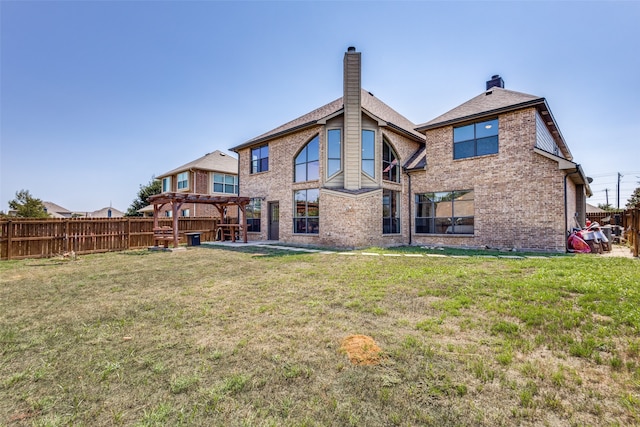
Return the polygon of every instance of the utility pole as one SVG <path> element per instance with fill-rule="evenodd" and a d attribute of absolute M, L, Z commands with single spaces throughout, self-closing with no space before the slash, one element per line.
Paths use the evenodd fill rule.
<path fill-rule="evenodd" d="M 610 190 L 607 188 L 604 189 L 606 196 L 606 204 L 608 207 L 609 203 L 608 192 Z"/>
<path fill-rule="evenodd" d="M 620 207 L 620 181 L 622 176 L 621 173 L 618 172 L 617 191 L 617 208 L 619 211 Z"/>

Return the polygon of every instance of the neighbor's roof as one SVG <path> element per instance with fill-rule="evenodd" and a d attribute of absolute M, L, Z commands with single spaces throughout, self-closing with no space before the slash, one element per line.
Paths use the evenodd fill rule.
<path fill-rule="evenodd" d="M 63 218 L 71 216 L 72 213 L 73 212 L 54 203 L 46 201 L 42 201 L 47 213 L 54 218 Z"/>
<path fill-rule="evenodd" d="M 236 158 L 230 155 L 224 153 L 218 150 L 215 151 L 204 156 L 158 176 L 157 178 L 161 178 L 192 169 L 196 169 L 223 172 L 237 174 L 238 170 L 238 162 Z"/>
<path fill-rule="evenodd" d="M 557 144 L 567 159 L 571 160 L 572 156 L 568 147 L 546 102 L 545 98 L 497 87 L 493 87 L 488 90 L 428 122 L 415 127 L 417 131 L 424 132 L 428 130 L 472 120 L 476 120 L 506 112 L 513 111 L 529 107 L 535 107 L 544 119 Z"/>
<path fill-rule="evenodd" d="M 115 208 L 111 207 L 105 207 L 103 208 L 95 211 L 88 214 L 89 217 L 96 218 L 105 218 L 109 217 L 108 211 L 111 210 L 111 217 L 114 218 L 119 217 L 123 217 L 124 213 Z"/>
<path fill-rule="evenodd" d="M 234 151 L 284 135 L 310 127 L 315 125 L 322 124 L 323 119 L 327 119 L 342 112 L 343 108 L 343 98 L 341 97 L 325 105 L 246 142 L 230 149 Z M 386 126 L 391 128 L 412 138 L 417 141 L 423 141 L 425 136 L 420 133 L 415 131 L 415 124 L 394 110 L 365 89 L 361 89 L 361 106 L 365 113 L 375 118 L 386 122 Z"/>

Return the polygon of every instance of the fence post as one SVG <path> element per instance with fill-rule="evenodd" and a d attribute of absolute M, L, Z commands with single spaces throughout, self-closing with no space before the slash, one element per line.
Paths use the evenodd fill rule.
<path fill-rule="evenodd" d="M 7 228 L 7 260 L 11 259 L 12 239 L 13 230 L 12 229 L 12 221 L 8 219 Z"/>
<path fill-rule="evenodd" d="M 126 233 L 125 237 L 126 241 L 126 246 L 127 250 L 131 249 L 130 244 L 130 228 L 131 230 L 130 223 L 130 218 L 128 217 L 125 218 L 126 224 Z"/>

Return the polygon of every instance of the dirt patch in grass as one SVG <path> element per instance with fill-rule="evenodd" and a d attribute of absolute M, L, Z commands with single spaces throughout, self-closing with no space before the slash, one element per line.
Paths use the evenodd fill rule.
<path fill-rule="evenodd" d="M 377 365 L 380 361 L 380 354 L 382 350 L 380 348 L 371 337 L 364 335 L 349 335 L 343 339 L 340 349 L 345 352 L 352 364 L 357 365 Z"/>

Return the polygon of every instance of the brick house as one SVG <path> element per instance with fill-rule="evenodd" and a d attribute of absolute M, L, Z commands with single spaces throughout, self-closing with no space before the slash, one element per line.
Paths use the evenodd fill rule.
<path fill-rule="evenodd" d="M 249 237 L 253 240 L 278 240 L 289 243 L 343 247 L 387 246 L 410 244 L 529 249 L 563 251 L 566 231 L 573 224 L 575 211 L 584 222 L 585 202 L 590 190 L 582 169 L 575 163 L 544 99 L 504 89 L 502 80 L 497 76 L 487 84 L 487 91 L 431 121 L 418 127 L 361 87 L 361 54 L 350 47 L 344 57 L 343 97 L 231 149 L 239 156 L 240 195 L 253 198 L 248 210 Z"/>
<path fill-rule="evenodd" d="M 158 176 L 157 179 L 161 180 L 163 193 L 170 192 L 221 195 L 238 195 L 238 160 L 234 157 L 217 150 L 204 156 Z M 220 215 L 213 205 L 189 203 L 185 203 L 181 208 L 180 216 L 189 217 L 215 217 Z M 166 206 L 161 209 L 161 216 L 171 216 L 171 208 Z M 227 213 L 231 216 L 237 215 L 236 211 Z"/>
<path fill-rule="evenodd" d="M 487 82 L 486 91 L 446 113 L 416 128 L 427 136 L 425 149 L 409 172 L 411 177 L 414 227 L 414 244 L 508 248 L 565 251 L 566 231 L 574 227 L 576 218 L 581 225 L 585 223 L 586 197 L 591 195 L 588 181 L 579 165 L 573 162 L 571 153 L 544 98 L 504 89 L 504 82 L 498 75 Z"/>

